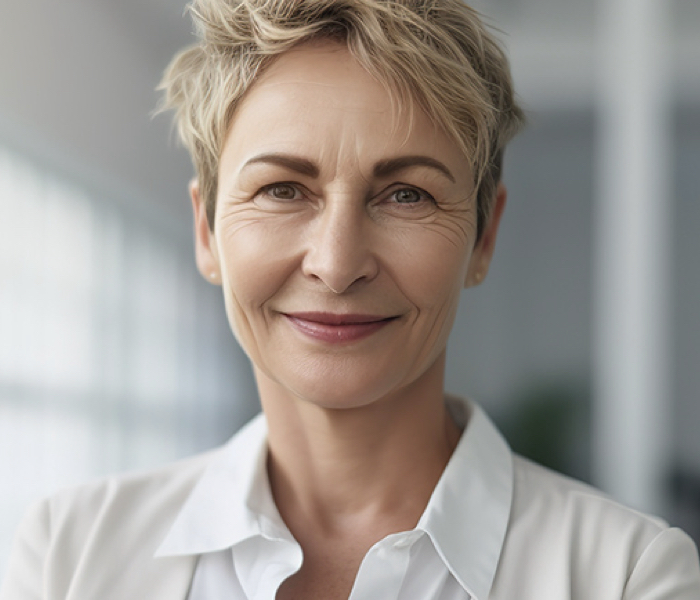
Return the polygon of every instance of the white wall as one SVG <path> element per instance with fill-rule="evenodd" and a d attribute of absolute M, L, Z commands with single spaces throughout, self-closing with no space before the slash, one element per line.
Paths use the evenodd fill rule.
<path fill-rule="evenodd" d="M 179 19 L 149 19 L 153 45 L 149 48 L 142 22 L 149 16 L 148 3 L 132 4 L 132 14 L 123 14 L 128 4 L 121 2 L 97 2 L 93 0 L 6 2 L 0 22 L 0 129 L 14 141 L 87 178 L 126 192 L 133 203 L 148 202 L 162 215 L 176 219 L 181 230 L 185 230 L 189 211 L 186 186 L 190 173 L 189 160 L 184 152 L 170 143 L 170 127 L 167 117 L 151 119 L 158 97 L 154 89 L 165 65 L 164 50 L 169 54 L 179 45 L 171 39 L 184 40 L 189 26 Z M 174 5 L 174 15 L 179 15 L 183 9 Z"/>

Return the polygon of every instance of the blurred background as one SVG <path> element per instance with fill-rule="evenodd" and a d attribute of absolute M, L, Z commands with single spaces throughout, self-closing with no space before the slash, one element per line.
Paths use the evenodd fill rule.
<path fill-rule="evenodd" d="M 466 293 L 450 343 L 447 388 L 478 400 L 500 425 L 516 450 L 563 472 L 591 481 L 626 503 L 661 514 L 700 540 L 700 235 L 700 1 L 684 0 L 482 0 L 474 4 L 496 26 L 510 53 L 516 85 L 531 122 L 507 152 L 505 178 L 510 194 L 493 268 L 484 286 Z M 259 410 L 247 360 L 230 335 L 219 292 L 195 273 L 187 183 L 193 172 L 186 152 L 175 144 L 167 116 L 151 117 L 159 95 L 153 90 L 171 55 L 193 39 L 183 0 L 36 0 L 6 3 L 0 23 L 0 576 L 4 571 L 13 531 L 28 504 L 57 489 L 108 473 L 157 465 L 219 444 Z"/>

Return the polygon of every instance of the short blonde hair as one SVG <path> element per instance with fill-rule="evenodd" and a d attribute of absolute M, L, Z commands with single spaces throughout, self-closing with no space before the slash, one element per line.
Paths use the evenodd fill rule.
<path fill-rule="evenodd" d="M 227 133 L 237 106 L 260 72 L 278 55 L 301 43 L 328 38 L 344 44 L 365 69 L 383 83 L 401 109 L 404 98 L 417 105 L 458 144 L 471 165 L 474 174 L 478 207 L 478 236 L 488 218 L 500 177 L 504 147 L 523 124 L 523 113 L 515 100 L 508 60 L 493 35 L 486 28 L 476 12 L 461 0 L 193 0 L 189 6 L 199 41 L 175 56 L 165 73 L 159 89 L 165 90 L 162 109 L 174 109 L 178 134 L 192 156 L 210 226 L 213 230 L 218 180 L 218 164 Z"/>

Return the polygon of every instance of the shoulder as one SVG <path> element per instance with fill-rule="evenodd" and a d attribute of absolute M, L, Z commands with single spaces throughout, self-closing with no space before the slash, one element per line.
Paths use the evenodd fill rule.
<path fill-rule="evenodd" d="M 565 520 L 583 524 L 584 522 L 603 523 L 609 526 L 616 524 L 620 527 L 631 526 L 647 531 L 652 536 L 668 526 L 663 520 L 633 509 L 614 500 L 599 490 L 589 485 L 553 471 L 515 454 L 513 461 L 514 483 L 514 510 L 519 518 L 535 517 L 539 520 L 558 522 Z"/>
<path fill-rule="evenodd" d="M 8 565 L 7 576 L 0 591 L 0 599 L 43 597 L 41 590 L 50 589 L 59 597 L 77 585 L 90 586 L 102 576 L 120 569 L 134 570 L 135 565 L 150 565 L 154 553 L 184 502 L 207 466 L 219 451 L 213 451 L 147 471 L 112 476 L 61 491 L 39 502 L 29 509 L 17 531 Z M 141 571 L 134 571 L 129 577 L 136 583 L 149 567 Z"/>
<path fill-rule="evenodd" d="M 94 598 L 106 600 L 129 598 L 184 598 L 197 557 L 189 553 L 176 556 L 156 556 L 156 551 L 162 543 L 182 509 L 207 474 L 232 465 L 241 467 L 249 464 L 252 446 L 263 447 L 266 431 L 265 420 L 260 416 L 244 426 L 226 445 L 212 451 L 150 470 L 112 476 L 61 491 L 35 505 L 27 513 L 16 534 L 5 579 L 0 590 L 0 600 L 33 599 L 48 597 Z"/>
<path fill-rule="evenodd" d="M 179 511 L 209 467 L 220 467 L 238 469 L 250 462 L 251 449 L 262 446 L 266 437 L 266 423 L 260 414 L 241 428 L 225 445 L 207 452 L 153 469 L 111 476 L 73 488 L 60 491 L 43 502 L 38 509 L 48 512 L 53 537 L 67 525 L 73 531 L 80 531 L 84 528 L 90 528 L 92 536 L 96 528 L 120 524 L 121 529 L 145 526 L 147 531 L 155 530 L 157 523 L 169 527 Z"/>
<path fill-rule="evenodd" d="M 220 450 L 214 450 L 152 469 L 113 475 L 61 490 L 34 506 L 29 512 L 42 514 L 49 527 L 52 538 L 68 534 L 86 537 L 95 534 L 98 529 L 112 526 L 124 529 L 147 523 L 161 522 L 174 515 L 191 492 L 201 475 Z"/>
<path fill-rule="evenodd" d="M 506 587 L 512 573 L 517 573 L 520 597 L 531 598 L 525 591 L 545 588 L 557 591 L 550 597 L 571 598 L 571 590 L 576 590 L 575 597 L 606 599 L 646 598 L 646 590 L 660 585 L 676 591 L 667 597 L 675 600 L 696 598 L 700 592 L 700 572 L 696 550 L 692 541 L 680 530 L 668 526 L 664 521 L 623 505 L 590 486 L 554 472 L 518 456 L 513 457 L 514 490 L 510 521 L 502 556 L 501 572 Z"/>
<path fill-rule="evenodd" d="M 18 530 L 16 544 L 39 538 L 46 539 L 46 553 L 61 552 L 77 556 L 90 544 L 97 547 L 120 543 L 128 536 L 136 543 L 155 548 L 159 537 L 162 538 L 201 475 L 218 451 L 211 451 L 193 457 L 149 470 L 113 475 L 61 490 L 39 502 L 29 509 Z"/>
<path fill-rule="evenodd" d="M 511 523 L 518 531 L 527 536 L 532 546 L 555 549 L 562 555 L 575 555 L 580 558 L 609 556 L 608 561 L 623 561 L 626 571 L 632 567 L 649 544 L 669 526 L 664 521 L 621 504 L 593 487 L 550 470 L 521 457 L 514 456 L 514 487 Z"/>
<path fill-rule="evenodd" d="M 109 476 L 71 488 L 61 490 L 44 501 L 45 508 L 49 513 L 53 530 L 64 521 L 98 519 L 103 519 L 113 510 L 118 510 L 123 516 L 130 514 L 129 508 L 138 508 L 138 512 L 162 511 L 170 506 L 178 507 L 186 498 L 203 472 L 220 450 L 214 450 L 152 469 Z"/>

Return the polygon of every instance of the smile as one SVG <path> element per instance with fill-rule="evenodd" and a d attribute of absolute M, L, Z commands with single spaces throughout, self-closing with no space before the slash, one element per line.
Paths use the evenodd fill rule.
<path fill-rule="evenodd" d="M 318 341 L 333 344 L 338 344 L 356 341 L 367 337 L 375 333 L 396 319 L 396 317 L 385 317 L 377 315 L 345 314 L 310 312 L 286 314 L 284 315 L 295 329 L 306 336 Z"/>

